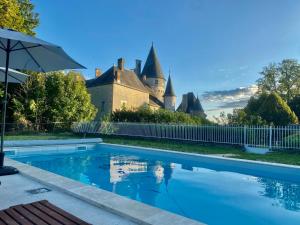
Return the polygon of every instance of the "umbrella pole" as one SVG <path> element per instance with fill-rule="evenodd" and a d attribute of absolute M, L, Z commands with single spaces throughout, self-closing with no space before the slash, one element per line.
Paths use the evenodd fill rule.
<path fill-rule="evenodd" d="M 6 166 L 4 166 L 4 145 L 5 125 L 6 113 L 7 99 L 8 79 L 9 60 L 10 54 L 10 39 L 7 40 L 6 56 L 6 60 L 5 77 L 5 87 L 3 101 L 2 111 L 1 138 L 0 160 L 0 176 L 7 175 L 15 174 L 18 173 L 18 170 L 12 167 Z"/>

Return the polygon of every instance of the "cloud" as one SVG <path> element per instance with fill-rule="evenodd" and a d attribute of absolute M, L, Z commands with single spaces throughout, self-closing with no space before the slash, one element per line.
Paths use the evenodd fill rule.
<path fill-rule="evenodd" d="M 258 89 L 256 85 L 252 85 L 248 87 L 242 87 L 230 90 L 213 91 L 205 92 L 201 97 L 203 102 L 209 103 L 213 103 L 215 104 L 217 109 L 222 108 L 236 108 L 245 106 L 250 97 L 254 95 L 257 91 Z"/>

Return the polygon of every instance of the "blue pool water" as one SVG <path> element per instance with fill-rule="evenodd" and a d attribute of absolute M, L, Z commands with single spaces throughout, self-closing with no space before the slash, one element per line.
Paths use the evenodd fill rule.
<path fill-rule="evenodd" d="M 240 225 L 255 224 L 282 224 L 286 225 L 293 224 L 300 224 L 300 181 L 277 177 L 245 169 L 237 169 L 229 165 L 184 156 L 176 154 L 157 152 L 100 144 L 92 147 L 86 151 L 77 150 L 71 153 L 49 153 L 19 154 L 10 157 L 19 161 L 86 183 L 153 206 L 157 207 L 209 224 L 236 224 Z M 69 151 L 76 148 L 70 146 Z"/>

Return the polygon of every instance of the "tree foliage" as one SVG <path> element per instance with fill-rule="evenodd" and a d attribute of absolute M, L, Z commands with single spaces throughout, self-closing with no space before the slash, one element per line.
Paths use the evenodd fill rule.
<path fill-rule="evenodd" d="M 300 116 L 300 95 L 298 95 L 296 96 L 288 102 L 288 104 L 290 107 L 293 112 L 294 110 L 294 112 L 298 118 L 299 120 Z"/>
<path fill-rule="evenodd" d="M 172 112 L 168 110 L 163 109 L 155 110 L 151 110 L 149 106 L 143 106 L 136 110 L 129 110 L 125 108 L 113 112 L 110 119 L 114 122 L 133 122 L 156 123 L 174 123 L 197 124 L 207 124 L 210 122 L 206 119 L 198 116 L 192 116 L 188 114 L 181 112 Z"/>
<path fill-rule="evenodd" d="M 38 14 L 34 12 L 34 6 L 31 2 L 30 0 L 0 0 L 0 27 L 7 28 L 8 28 L 31 35 L 35 35 L 34 29 L 39 25 L 39 16 Z"/>
<path fill-rule="evenodd" d="M 90 96 L 85 86 L 85 82 L 81 74 L 72 71 L 65 75 L 63 72 L 54 72 L 45 74 L 37 73 L 33 73 L 27 81 L 23 84 L 19 90 L 15 92 L 13 99 L 14 118 L 16 122 L 26 124 L 39 123 L 60 122 L 89 121 L 95 118 L 97 110 L 94 105 L 92 105 Z"/>
<path fill-rule="evenodd" d="M 271 92 L 270 94 L 264 93 L 254 97 L 251 97 L 246 107 L 242 109 L 235 109 L 232 114 L 227 114 L 227 121 L 229 124 L 250 125 L 285 125 L 298 123 L 298 118 L 285 101 L 275 92 Z"/>
<path fill-rule="evenodd" d="M 296 96 L 300 94 L 300 65 L 297 60 L 291 59 L 286 59 L 281 62 L 277 64 L 273 63 L 263 69 L 261 73 L 262 77 L 257 82 L 260 94 L 265 92 L 268 93 L 275 92 L 279 94 L 285 101 L 290 101 Z"/>

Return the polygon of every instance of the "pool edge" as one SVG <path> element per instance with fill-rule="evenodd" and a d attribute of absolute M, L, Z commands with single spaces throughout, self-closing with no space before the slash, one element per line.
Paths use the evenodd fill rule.
<path fill-rule="evenodd" d="M 254 164 L 271 166 L 288 168 L 293 169 L 299 169 L 300 171 L 300 166 L 289 164 L 278 163 L 272 162 L 268 162 L 256 160 L 252 160 L 236 158 L 225 157 L 223 156 L 219 156 L 207 154 L 203 154 L 187 152 L 176 151 L 165 149 L 155 148 L 139 146 L 130 145 L 126 145 L 109 143 L 101 142 L 103 143 L 99 143 L 99 144 L 115 146 L 121 147 L 136 148 L 134 149 L 138 148 L 146 150 L 154 151 L 171 153 L 184 155 L 202 157 L 207 158 L 224 160 L 228 161 L 249 163 Z"/>
<path fill-rule="evenodd" d="M 154 207 L 145 204 L 116 194 L 111 192 L 82 183 L 56 174 L 48 171 L 13 160 L 14 159 L 5 158 L 6 165 L 15 167 L 19 170 L 21 175 L 27 177 L 45 185 L 77 198 L 97 207 L 101 208 L 109 212 L 125 218 L 139 224 L 148 225 L 169 225 L 171 220 L 173 225 L 179 225 L 183 224 L 188 225 L 203 225 L 205 224 L 180 215 L 176 214 Z"/>

